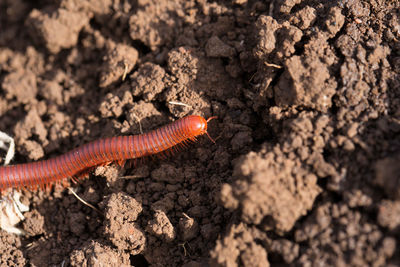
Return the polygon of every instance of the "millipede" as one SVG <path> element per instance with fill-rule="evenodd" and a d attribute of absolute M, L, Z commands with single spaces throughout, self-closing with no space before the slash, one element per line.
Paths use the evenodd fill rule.
<path fill-rule="evenodd" d="M 0 167 L 0 192 L 8 188 L 24 188 L 35 189 L 38 187 L 43 187 L 68 178 L 75 180 L 84 176 L 83 173 L 95 166 L 107 164 L 111 162 L 117 162 L 121 164 L 129 159 L 135 159 L 153 155 L 169 150 L 179 145 L 183 145 L 189 141 L 196 141 L 196 137 L 206 134 L 213 143 L 214 141 L 209 135 L 207 130 L 208 122 L 217 117 L 211 117 L 206 120 L 203 116 L 189 115 L 164 126 L 146 133 L 137 135 L 123 136 L 104 138 L 85 144 L 66 153 L 49 159 L 35 162 L 4 166 Z"/>

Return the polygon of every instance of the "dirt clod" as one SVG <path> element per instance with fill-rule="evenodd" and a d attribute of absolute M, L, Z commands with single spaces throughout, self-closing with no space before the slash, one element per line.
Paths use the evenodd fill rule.
<path fill-rule="evenodd" d="M 375 167 L 375 182 L 384 189 L 387 194 L 391 197 L 395 199 L 400 199 L 400 185 L 399 187 L 400 179 L 400 171 L 398 163 L 400 159 L 400 153 L 392 157 L 388 157 L 380 160 L 376 162 Z"/>
<path fill-rule="evenodd" d="M 378 208 L 378 222 L 381 226 L 386 227 L 390 230 L 394 230 L 396 231 L 400 230 L 400 202 L 398 201 L 393 201 L 383 200 L 380 204 Z"/>
<path fill-rule="evenodd" d="M 176 238 L 176 231 L 167 216 L 163 211 L 157 210 L 156 210 L 154 214 L 154 218 L 150 221 L 149 222 L 146 228 L 146 231 L 159 238 L 167 242 L 170 242 Z"/>
<path fill-rule="evenodd" d="M 291 230 L 298 217 L 304 215 L 311 207 L 320 190 L 316 183 L 318 179 L 313 175 L 309 175 L 302 177 L 298 174 L 302 172 L 297 166 L 295 162 L 284 158 L 280 159 L 280 163 L 276 163 L 272 154 L 262 156 L 254 153 L 251 153 L 237 162 L 235 168 L 233 175 L 237 177 L 234 186 L 224 185 L 222 192 L 221 199 L 224 205 L 228 208 L 239 209 L 243 220 L 249 223 L 255 224 L 259 224 L 267 228 L 272 227 L 279 232 L 283 232 Z M 292 173 L 292 169 L 299 169 L 296 174 Z"/>
<path fill-rule="evenodd" d="M 38 45 L 43 45 L 47 48 L 49 52 L 56 54 L 62 49 L 70 48 L 77 44 L 79 32 L 89 21 L 89 17 L 83 12 L 75 12 L 64 9 L 59 9 L 49 14 L 35 9 L 29 14 L 29 17 L 27 23 L 30 29 L 29 33 Z"/>
<path fill-rule="evenodd" d="M 132 94 L 135 96 L 143 96 L 144 99 L 148 101 L 153 99 L 156 95 L 160 93 L 164 90 L 165 86 L 163 82 L 163 79 L 165 75 L 165 70 L 159 66 L 151 63 L 146 63 L 141 66 L 138 70 L 131 75 L 132 82 L 131 86 Z"/>
<path fill-rule="evenodd" d="M 270 265 L 267 259 L 267 252 L 259 245 L 253 239 L 252 235 L 250 230 L 241 224 L 239 225 L 234 225 L 230 227 L 229 233 L 225 236 L 223 240 L 218 240 L 216 245 L 213 251 L 211 251 L 211 266 L 228 266 L 233 267 L 238 266 L 242 263 L 246 266 L 270 266 Z"/>
<path fill-rule="evenodd" d="M 133 254 L 138 254 L 143 251 L 146 241 L 144 233 L 137 224 L 136 221 L 138 216 L 142 210 L 142 206 L 133 198 L 125 194 L 118 193 L 116 194 L 112 194 L 108 199 L 104 201 L 105 209 L 105 217 L 106 219 L 104 223 L 105 230 L 104 230 L 110 241 L 119 249 L 128 251 Z"/>
<path fill-rule="evenodd" d="M 107 51 L 104 57 L 104 62 L 102 68 L 103 69 L 100 78 L 100 87 L 106 87 L 120 79 L 125 79 L 126 75 L 132 70 L 135 65 L 138 58 L 138 53 L 136 49 L 127 45 L 121 44 L 115 44 L 112 42 L 108 42 L 106 48 L 107 46 Z"/>
<path fill-rule="evenodd" d="M 71 266 L 84 266 L 91 267 L 98 266 L 100 262 L 107 266 L 118 266 L 125 267 L 130 266 L 129 255 L 125 253 L 115 250 L 107 246 L 101 244 L 93 240 L 90 244 L 88 244 L 81 249 L 72 252 L 70 258 L 70 262 Z"/>
<path fill-rule="evenodd" d="M 44 225 L 44 220 L 43 216 L 37 211 L 35 210 L 24 214 L 25 218 L 25 220 L 23 223 L 23 229 L 28 235 L 33 236 L 39 235 L 45 232 Z"/>

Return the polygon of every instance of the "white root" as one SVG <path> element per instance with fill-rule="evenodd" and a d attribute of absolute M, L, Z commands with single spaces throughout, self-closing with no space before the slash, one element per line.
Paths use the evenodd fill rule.
<path fill-rule="evenodd" d="M 8 165 L 13 158 L 15 153 L 15 144 L 14 139 L 5 133 L 0 131 L 0 148 L 4 150 L 7 150 L 7 153 L 4 159 L 5 160 L 4 165 Z M 7 146 L 6 144 L 8 143 L 9 145 Z"/>
<path fill-rule="evenodd" d="M 29 207 L 20 202 L 20 193 L 14 190 L 7 196 L 3 197 L 0 203 L 0 228 L 8 232 L 9 233 L 13 233 L 19 235 L 24 234 L 24 230 L 15 227 L 19 222 L 25 219 L 22 213 L 29 211 Z"/>
<path fill-rule="evenodd" d="M 10 233 L 18 234 L 19 235 L 24 234 L 24 231 L 14 226 L 26 218 L 21 213 L 29 211 L 29 207 L 20 202 L 20 198 L 21 194 L 13 189 L 9 195 L 3 196 L 0 200 L 0 228 Z M 0 148 L 7 151 L 6 155 L 4 159 L 4 165 L 8 165 L 13 158 L 15 153 L 15 144 L 14 139 L 5 133 L 0 131 Z"/>

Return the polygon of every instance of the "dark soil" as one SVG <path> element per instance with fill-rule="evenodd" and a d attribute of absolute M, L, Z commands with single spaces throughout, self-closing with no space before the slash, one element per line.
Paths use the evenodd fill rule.
<path fill-rule="evenodd" d="M 0 130 L 15 137 L 17 152 L 13 164 L 49 158 L 101 137 L 134 134 L 153 129 L 189 114 L 219 117 L 209 124 L 209 134 L 218 140 L 215 145 L 205 138 L 170 157 L 145 160 L 123 167 L 114 164 L 96 168 L 87 179 L 72 187 L 79 196 L 97 208 L 100 212 L 85 205 L 62 186 L 35 192 L 23 191 L 24 198 L 29 201 L 30 209 L 19 227 L 27 232 L 27 236 L 17 236 L 0 231 L 0 266 L 7 266 L 261 266 L 276 265 L 327 266 L 400 266 L 400 2 L 391 0 L 373 1 L 352 0 L 344 1 L 282 0 L 277 1 L 239 0 L 227 1 L 183 0 L 169 1 L 147 0 L 37 0 L 0 0 Z"/>

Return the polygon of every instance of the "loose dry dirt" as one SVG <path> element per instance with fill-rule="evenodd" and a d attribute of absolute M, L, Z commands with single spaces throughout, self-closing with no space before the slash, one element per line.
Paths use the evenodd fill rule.
<path fill-rule="evenodd" d="M 49 158 L 101 137 L 140 133 L 139 121 L 144 132 L 189 114 L 219 117 L 210 123 L 210 135 L 218 139 L 215 145 L 206 138 L 170 157 L 138 161 L 134 165 L 98 167 L 81 184 L 71 185 L 77 194 L 97 208 L 99 212 L 83 204 L 64 187 L 56 186 L 46 191 L 22 193 L 31 210 L 19 227 L 27 232 L 27 236 L 16 236 L 0 230 L 0 266 L 19 266 L 269 266 L 293 265 L 308 266 L 389 266 L 400 266 L 400 2 L 391 0 L 314 1 L 310 0 L 249 1 L 245 0 L 220 1 L 190 0 L 163 1 L 151 0 L 61 0 L 49 1 L 0 0 L 0 129 L 15 137 L 17 148 L 14 164 Z"/>

